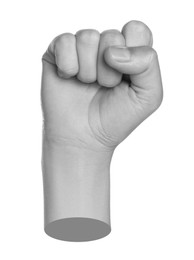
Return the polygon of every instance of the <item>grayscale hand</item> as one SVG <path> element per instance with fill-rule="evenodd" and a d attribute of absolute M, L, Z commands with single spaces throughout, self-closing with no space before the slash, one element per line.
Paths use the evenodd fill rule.
<path fill-rule="evenodd" d="M 107 30 L 101 34 L 95 30 L 81 30 L 74 35 L 70 33 L 65 33 L 57 37 L 52 41 L 43 57 L 42 91 L 41 91 L 44 122 L 42 166 L 43 170 L 44 192 L 45 231 L 49 236 L 59 239 L 69 241 L 88 241 L 101 238 L 109 234 L 111 230 L 110 217 L 110 162 L 115 149 L 138 125 L 158 108 L 161 103 L 163 94 L 161 77 L 157 53 L 152 47 L 153 40 L 151 31 L 144 23 L 137 21 L 131 21 L 124 26 L 121 32 L 114 30 Z"/>
<path fill-rule="evenodd" d="M 160 71 L 156 51 L 151 47 L 152 43 L 152 34 L 148 27 L 141 22 L 135 21 L 131 21 L 123 27 L 122 33 L 116 30 L 109 30 L 105 31 L 100 35 L 98 31 L 94 30 L 82 30 L 77 32 L 76 36 L 70 33 L 66 33 L 59 36 L 51 43 L 43 58 L 42 99 L 45 126 L 45 130 L 49 136 L 62 140 L 70 145 L 96 150 L 109 149 L 113 149 L 123 140 L 146 118 L 159 107 L 162 100 L 162 85 Z M 122 80 L 122 74 L 130 75 L 130 80 Z"/>

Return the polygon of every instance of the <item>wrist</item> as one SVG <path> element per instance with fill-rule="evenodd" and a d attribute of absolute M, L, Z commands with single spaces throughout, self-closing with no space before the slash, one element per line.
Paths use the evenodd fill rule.
<path fill-rule="evenodd" d="M 114 151 L 96 151 L 69 145 L 63 142 L 47 136 L 43 136 L 43 155 L 42 160 L 44 189 L 45 221 L 45 232 L 51 236 L 59 239 L 73 241 L 84 241 L 97 239 L 105 236 L 109 234 L 111 229 L 110 218 L 110 164 L 113 152 Z"/>

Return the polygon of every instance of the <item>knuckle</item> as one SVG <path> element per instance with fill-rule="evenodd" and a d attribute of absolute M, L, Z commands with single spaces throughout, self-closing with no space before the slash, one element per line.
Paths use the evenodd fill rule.
<path fill-rule="evenodd" d="M 101 33 L 101 37 L 115 38 L 115 36 L 121 35 L 120 31 L 119 31 L 115 29 L 109 29 L 111 30 L 106 30 Z"/>
<path fill-rule="evenodd" d="M 70 33 L 65 33 L 61 35 L 56 39 L 55 46 L 57 48 L 62 48 L 64 46 L 72 44 L 72 43 L 74 40 L 74 35 Z"/>
<path fill-rule="evenodd" d="M 100 41 L 101 41 L 106 45 L 125 45 L 125 41 L 124 37 L 121 33 L 121 32 L 115 29 L 110 29 L 112 30 L 106 30 L 101 33 Z"/>
<path fill-rule="evenodd" d="M 82 29 L 84 30 L 79 30 L 76 34 L 76 36 L 80 41 L 89 43 L 98 41 L 100 36 L 100 34 L 97 30 L 93 29 Z"/>

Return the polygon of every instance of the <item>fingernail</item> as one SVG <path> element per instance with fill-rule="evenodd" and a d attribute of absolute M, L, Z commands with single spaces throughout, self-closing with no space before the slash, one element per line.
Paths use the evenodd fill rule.
<path fill-rule="evenodd" d="M 126 62 L 130 61 L 131 56 L 129 51 L 127 47 L 119 46 L 115 47 L 113 46 L 111 47 L 110 48 L 111 54 L 113 58 L 114 59 L 119 62 Z"/>

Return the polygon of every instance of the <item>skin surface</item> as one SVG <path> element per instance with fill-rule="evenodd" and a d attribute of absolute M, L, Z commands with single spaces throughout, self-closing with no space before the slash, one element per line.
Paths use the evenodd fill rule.
<path fill-rule="evenodd" d="M 158 108 L 162 100 L 162 86 L 157 55 L 155 51 L 151 48 L 152 42 L 152 33 L 145 24 L 137 21 L 131 21 L 123 27 L 122 33 L 116 30 L 110 30 L 104 31 L 101 35 L 95 30 L 80 30 L 75 36 L 69 33 L 58 36 L 51 44 L 43 57 L 42 100 L 45 128 L 48 134 L 71 144 L 97 150 L 106 149 L 113 149 L 124 139 L 147 117 Z M 112 55 L 113 48 L 108 47 L 115 45 L 124 46 L 126 45 L 133 48 L 119 50 L 127 61 L 122 62 L 116 62 Z M 131 78 L 132 83 L 125 81 L 121 81 L 122 74 L 131 74 Z M 133 46 L 147 45 L 147 47 L 136 47 Z M 131 56 L 131 60 L 127 62 L 128 56 Z"/>
<path fill-rule="evenodd" d="M 163 94 L 161 77 L 157 53 L 152 47 L 153 40 L 151 31 L 144 23 L 137 21 L 131 21 L 123 27 L 121 33 L 117 30 L 107 30 L 101 33 L 94 29 L 80 30 L 74 35 L 70 33 L 65 33 L 55 38 L 51 43 L 43 56 L 43 66 L 41 96 L 44 122 L 43 135 L 43 157 L 42 161 L 43 169 L 45 207 L 45 232 L 49 235 L 58 239 L 70 241 L 86 241 L 100 238 L 110 233 L 110 179 L 109 172 L 112 155 L 115 149 L 136 127 L 159 107 L 162 101 Z"/>

